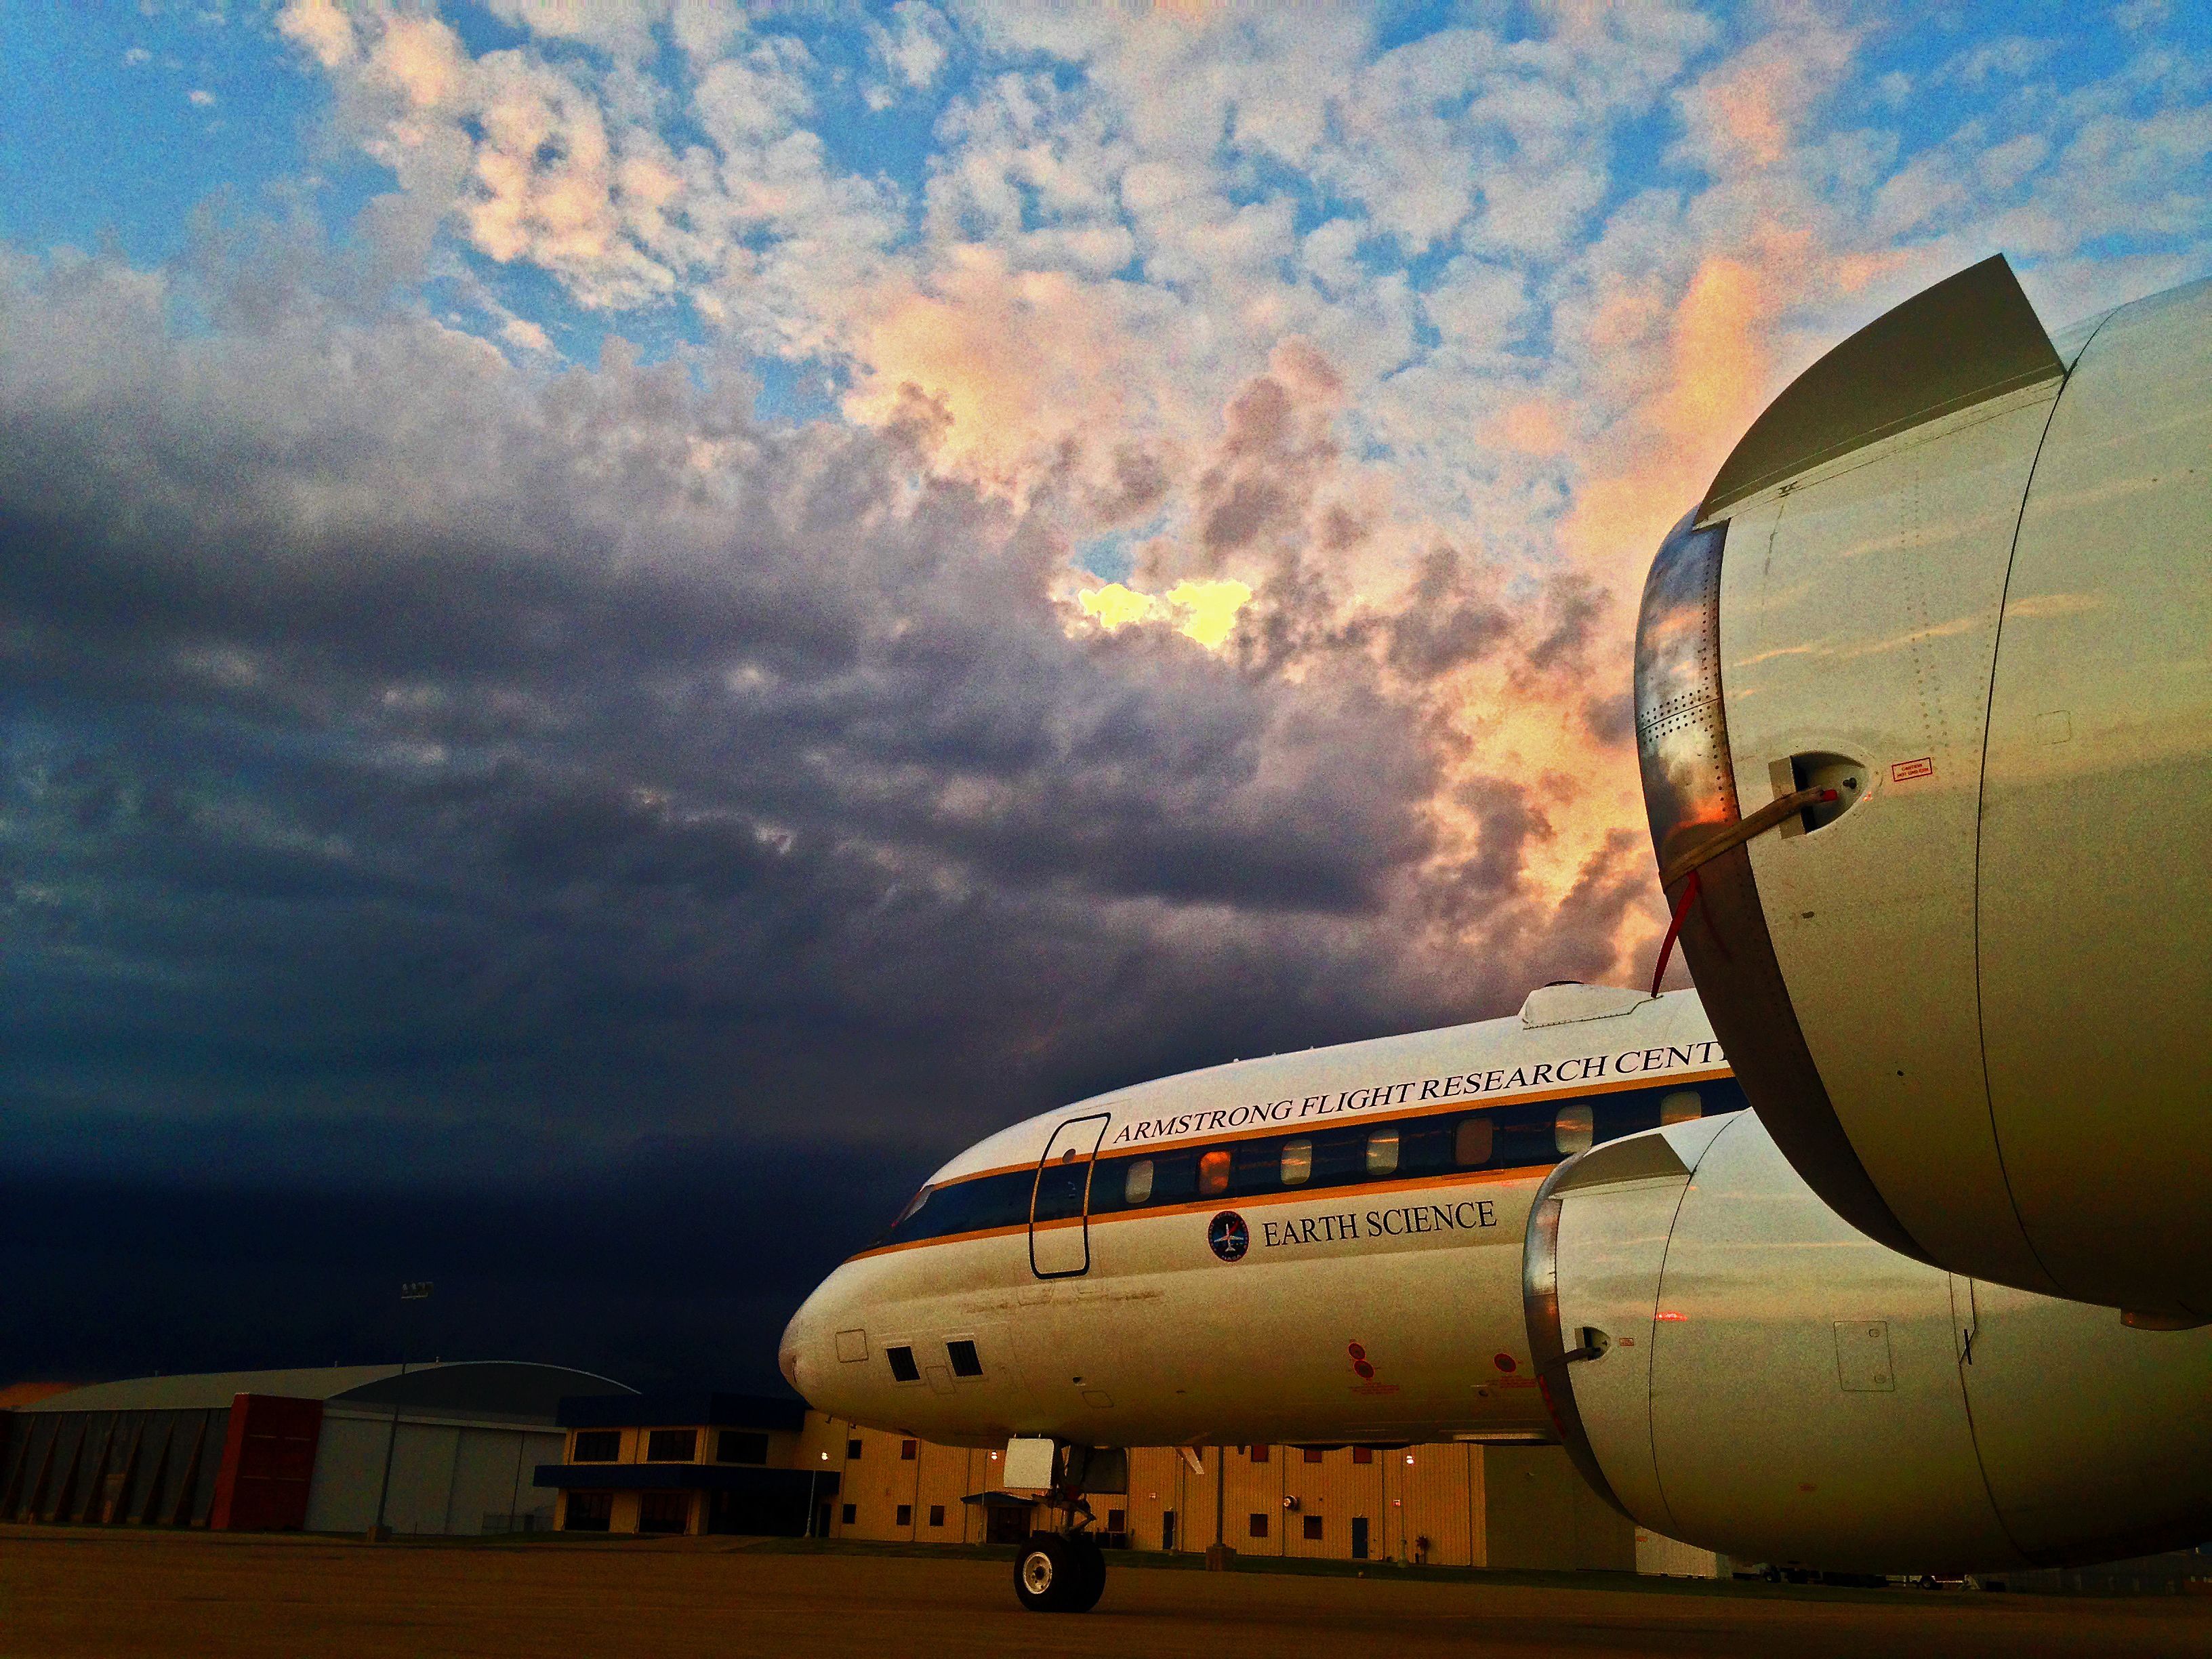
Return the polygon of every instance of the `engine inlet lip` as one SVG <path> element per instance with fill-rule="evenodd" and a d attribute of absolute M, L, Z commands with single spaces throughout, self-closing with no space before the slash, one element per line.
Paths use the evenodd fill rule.
<path fill-rule="evenodd" d="M 1523 1247 L 1523 1305 L 1532 1362 L 1540 1392 L 1554 1429 L 1575 1469 L 1607 1505 L 1633 1522 L 1637 1520 L 1615 1494 L 1592 1449 L 1575 1398 L 1559 1309 L 1557 1261 L 1558 1235 L 1562 1201 L 1557 1194 L 1563 1181 L 1588 1153 L 1578 1153 L 1554 1167 L 1539 1187 L 1531 1207 Z"/>

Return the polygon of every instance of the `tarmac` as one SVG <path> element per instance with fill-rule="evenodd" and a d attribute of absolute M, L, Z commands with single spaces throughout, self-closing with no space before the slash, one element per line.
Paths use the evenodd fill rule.
<path fill-rule="evenodd" d="M 2175 1595 L 2116 1599 L 1641 1579 L 1626 1574 L 1441 1574 L 1384 1566 L 1352 1573 L 1179 1570 L 1173 1557 L 1116 1556 L 1100 1606 L 1088 1615 L 1028 1614 L 1012 1598 L 1011 1553 L 905 1553 L 880 1547 L 735 1540 L 430 1540 L 380 1544 L 313 1537 L 0 1526 L 0 1655 L 13 1659 L 132 1659 L 136 1656 L 318 1656 L 649 1655 L 662 1659 L 701 1656 L 1115 1655 L 1149 1659 L 1255 1655 L 1504 1656 L 1570 1655 L 2005 1656 L 2212 1654 L 2212 1598 Z"/>

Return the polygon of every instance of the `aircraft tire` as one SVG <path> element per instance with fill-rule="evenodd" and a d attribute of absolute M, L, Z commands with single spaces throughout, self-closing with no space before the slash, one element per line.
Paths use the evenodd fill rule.
<path fill-rule="evenodd" d="M 1074 1565 L 1079 1570 L 1071 1583 L 1071 1595 L 1065 1610 L 1079 1613 L 1091 1611 L 1102 1595 L 1107 1576 L 1107 1564 L 1103 1550 L 1095 1538 L 1085 1534 L 1076 1534 L 1064 1540 L 1071 1547 Z"/>
<path fill-rule="evenodd" d="M 1090 1580 L 1068 1539 L 1058 1534 L 1034 1533 L 1025 1541 L 1015 1561 L 1014 1581 L 1017 1596 L 1025 1609 L 1036 1612 L 1073 1611 L 1083 1591 L 1088 1589 Z"/>

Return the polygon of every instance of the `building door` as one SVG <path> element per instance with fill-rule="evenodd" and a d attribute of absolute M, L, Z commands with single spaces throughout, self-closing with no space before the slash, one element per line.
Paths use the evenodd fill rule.
<path fill-rule="evenodd" d="M 1172 1510 L 1167 1510 L 1163 1513 L 1162 1531 L 1162 1549 L 1165 1552 L 1173 1552 L 1176 1547 L 1176 1513 Z"/>
<path fill-rule="evenodd" d="M 1063 1121 L 1055 1130 L 1041 1160 L 1033 1188 L 1030 1226 L 1030 1251 L 1033 1271 L 1040 1279 L 1080 1275 L 1088 1270 L 1087 1212 L 1091 1177 L 1097 1149 L 1110 1118 L 1100 1114 Z"/>
<path fill-rule="evenodd" d="M 1369 1558 L 1369 1521 L 1367 1517 L 1353 1517 L 1351 1525 L 1351 1555 L 1353 1559 L 1365 1559 Z"/>

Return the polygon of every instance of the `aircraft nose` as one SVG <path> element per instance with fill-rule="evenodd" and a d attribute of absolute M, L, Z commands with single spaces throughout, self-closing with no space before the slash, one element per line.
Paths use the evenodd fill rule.
<path fill-rule="evenodd" d="M 815 1408 L 835 1413 L 840 1402 L 832 1396 L 841 1393 L 836 1360 L 837 1332 L 862 1324 L 859 1310 L 852 1306 L 842 1268 L 817 1286 L 790 1319 L 778 1346 L 778 1365 L 788 1383 Z"/>
<path fill-rule="evenodd" d="M 808 1373 L 813 1369 L 805 1363 L 815 1322 L 811 1316 L 815 1297 L 811 1296 L 788 1322 L 778 1346 L 778 1366 L 787 1383 L 804 1398 L 813 1404 L 813 1392 L 808 1386 Z"/>

